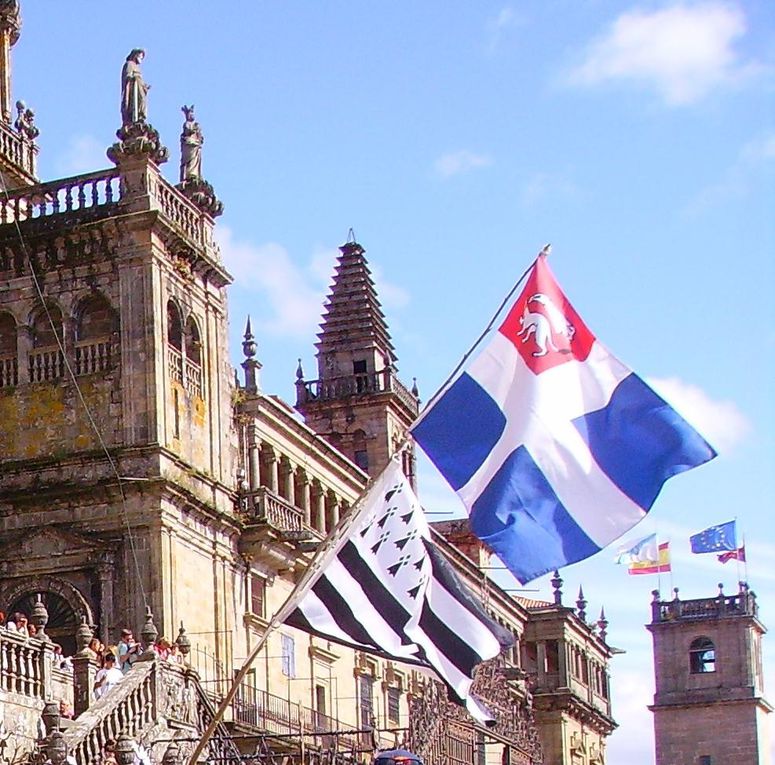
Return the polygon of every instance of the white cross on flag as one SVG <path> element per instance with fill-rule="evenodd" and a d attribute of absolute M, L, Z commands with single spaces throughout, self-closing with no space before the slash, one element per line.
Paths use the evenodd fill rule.
<path fill-rule="evenodd" d="M 469 694 L 475 667 L 480 662 L 498 655 L 502 648 L 513 644 L 513 636 L 490 618 L 462 583 L 430 539 L 428 523 L 417 499 L 396 460 L 392 461 L 364 498 L 360 516 L 339 544 L 317 579 L 285 622 L 289 625 L 365 651 L 432 669 L 476 719 L 488 723 L 492 718 Z"/>

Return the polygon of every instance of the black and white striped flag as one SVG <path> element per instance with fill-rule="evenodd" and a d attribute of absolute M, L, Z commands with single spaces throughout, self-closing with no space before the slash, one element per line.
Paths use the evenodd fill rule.
<path fill-rule="evenodd" d="M 492 718 L 469 694 L 475 667 L 482 661 L 497 656 L 503 648 L 513 644 L 513 636 L 488 616 L 480 603 L 476 601 L 432 542 L 427 521 L 418 501 L 395 458 L 366 495 L 358 518 L 336 546 L 316 579 L 284 623 L 359 649 L 432 669 L 476 719 L 488 723 Z"/>

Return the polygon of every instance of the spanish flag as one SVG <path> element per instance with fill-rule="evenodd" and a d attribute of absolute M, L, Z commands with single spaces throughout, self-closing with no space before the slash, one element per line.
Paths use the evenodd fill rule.
<path fill-rule="evenodd" d="M 650 559 L 634 561 L 629 564 L 628 573 L 632 575 L 653 574 L 670 572 L 671 568 L 669 548 L 669 542 L 663 542 L 658 545 L 657 555 Z"/>

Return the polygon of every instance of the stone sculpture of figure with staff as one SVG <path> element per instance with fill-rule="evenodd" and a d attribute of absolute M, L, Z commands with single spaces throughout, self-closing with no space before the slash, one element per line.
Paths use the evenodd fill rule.
<path fill-rule="evenodd" d="M 180 183 L 194 179 L 199 181 L 202 177 L 201 168 L 203 136 L 199 123 L 194 119 L 194 106 L 184 106 L 182 108 L 185 118 L 180 139 L 181 154 L 180 173 Z"/>
<path fill-rule="evenodd" d="M 147 115 L 147 93 L 150 88 L 143 80 L 140 65 L 145 56 L 144 49 L 133 49 L 127 57 L 122 70 L 121 82 L 122 92 L 121 110 L 122 120 L 122 127 L 138 123 L 145 123 Z"/>

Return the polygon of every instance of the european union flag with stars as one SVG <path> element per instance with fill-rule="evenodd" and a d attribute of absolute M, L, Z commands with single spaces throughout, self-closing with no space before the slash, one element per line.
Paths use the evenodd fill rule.
<path fill-rule="evenodd" d="M 691 549 L 692 553 L 710 553 L 722 551 L 730 551 L 737 550 L 735 520 L 710 527 L 690 537 Z"/>

